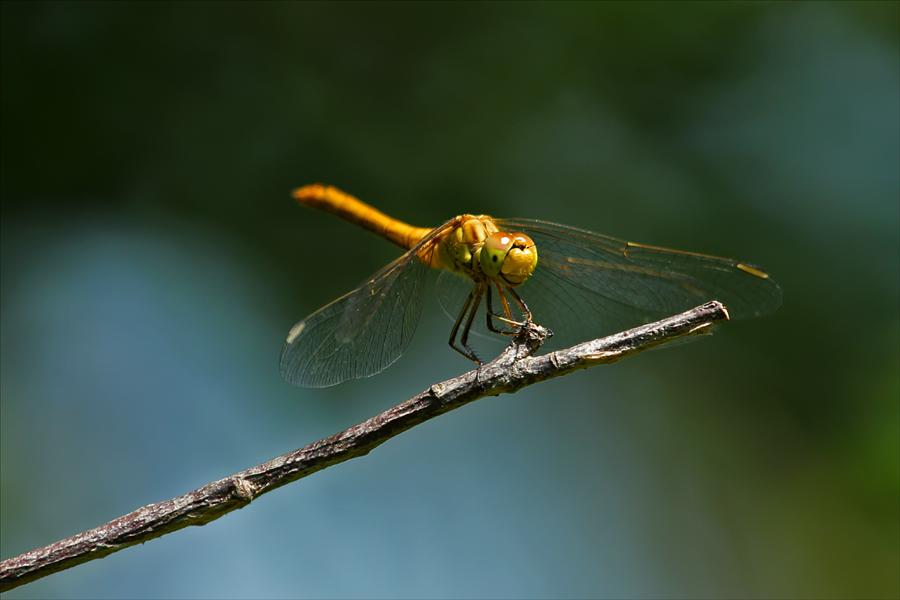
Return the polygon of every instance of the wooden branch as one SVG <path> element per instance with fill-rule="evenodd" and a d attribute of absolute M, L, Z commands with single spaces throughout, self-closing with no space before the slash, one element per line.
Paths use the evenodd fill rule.
<path fill-rule="evenodd" d="M 205 525 L 229 512 L 243 507 L 260 495 L 328 467 L 365 454 L 394 436 L 432 418 L 484 397 L 515 392 L 529 385 L 596 365 L 608 364 L 678 338 L 709 333 L 714 325 L 729 318 L 720 302 L 711 302 L 681 314 L 624 332 L 538 357 L 533 356 L 550 332 L 536 324 L 523 329 L 498 358 L 480 368 L 431 387 L 418 395 L 352 428 L 265 463 L 212 483 L 178 498 L 150 505 L 94 529 L 0 563 L 0 591 L 6 591 L 51 574 L 192 525 Z"/>

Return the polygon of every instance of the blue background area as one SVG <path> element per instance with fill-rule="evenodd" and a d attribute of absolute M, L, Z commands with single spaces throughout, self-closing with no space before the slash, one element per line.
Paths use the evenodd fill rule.
<path fill-rule="evenodd" d="M 275 491 L 205 527 L 184 530 L 19 588 L 3 597 L 898 597 L 900 570 L 900 20 L 897 3 L 637 4 L 100 4 L 3 2 L 0 62 L 2 205 L 0 337 L 0 553 L 5 559 L 91 528 L 152 502 L 160 502 L 345 429 L 472 365 L 445 345 L 451 323 L 432 301 L 408 353 L 377 377 L 324 390 L 293 389 L 277 374 L 280 346 L 293 323 L 344 293 L 398 255 L 391 245 L 327 215 L 296 206 L 289 190 L 316 181 L 334 184 L 394 216 L 424 227 L 465 212 L 552 220 L 639 242 L 738 258 L 768 269 L 786 290 L 785 306 L 770 318 L 724 324 L 713 337 L 481 401 L 415 428 L 369 454 Z"/>

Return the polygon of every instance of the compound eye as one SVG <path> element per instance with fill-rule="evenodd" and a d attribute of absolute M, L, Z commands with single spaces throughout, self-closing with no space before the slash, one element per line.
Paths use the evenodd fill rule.
<path fill-rule="evenodd" d="M 481 250 L 481 255 L 480 260 L 483 272 L 491 278 L 495 278 L 499 276 L 504 262 L 508 253 L 514 242 L 514 236 L 503 232 L 495 232 L 486 238 Z"/>
<path fill-rule="evenodd" d="M 495 232 L 486 238 L 483 247 L 490 252 L 495 252 L 506 253 L 513 244 L 515 237 L 510 234 L 502 232 Z"/>

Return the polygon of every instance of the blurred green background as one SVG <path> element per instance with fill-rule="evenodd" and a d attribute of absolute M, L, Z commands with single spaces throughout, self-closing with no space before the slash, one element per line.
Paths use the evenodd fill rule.
<path fill-rule="evenodd" d="M 451 323 L 436 304 L 427 309 L 411 350 L 377 377 L 324 390 L 294 389 L 279 378 L 277 356 L 293 323 L 351 289 L 398 254 L 391 245 L 329 216 L 296 206 L 289 190 L 316 181 L 331 183 L 409 223 L 434 226 L 461 212 L 548 219 L 640 242 L 738 258 L 764 267 L 785 287 L 786 305 L 772 317 L 726 324 L 710 339 L 642 356 L 476 403 L 407 432 L 368 455 L 281 489 L 204 528 L 191 528 L 18 588 L 7 597 L 898 597 L 900 591 L 900 16 L 897 3 L 394 4 L 1 3 L 2 211 L 0 550 L 5 559 L 96 526 L 151 502 L 162 501 L 347 428 L 472 365 L 445 345 Z"/>

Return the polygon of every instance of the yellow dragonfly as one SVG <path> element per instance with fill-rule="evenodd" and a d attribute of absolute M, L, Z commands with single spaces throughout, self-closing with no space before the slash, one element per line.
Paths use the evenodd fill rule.
<path fill-rule="evenodd" d="M 537 220 L 519 219 L 494 219 L 485 215 L 460 215 L 435 228 L 417 228 L 387 216 L 335 187 L 313 184 L 294 190 L 293 197 L 301 204 L 339 216 L 393 242 L 407 251 L 351 292 L 324 307 L 296 324 L 287 336 L 280 358 L 281 375 L 290 383 L 305 387 L 328 387 L 350 379 L 372 376 L 392 364 L 406 350 L 417 327 L 424 302 L 424 289 L 429 268 L 443 270 L 438 282 L 439 300 L 449 315 L 457 314 L 450 336 L 450 347 L 481 365 L 481 361 L 468 343 L 471 330 L 510 335 L 525 322 L 534 321 L 552 330 L 558 343 L 565 344 L 581 342 L 675 314 L 714 299 L 724 303 L 733 319 L 771 314 L 782 305 L 782 289 L 765 271 L 744 262 L 626 242 L 585 230 Z M 483 299 L 486 318 L 479 326 L 476 317 Z"/>

